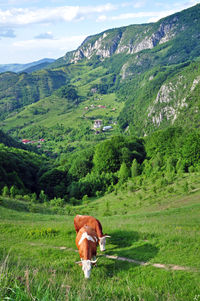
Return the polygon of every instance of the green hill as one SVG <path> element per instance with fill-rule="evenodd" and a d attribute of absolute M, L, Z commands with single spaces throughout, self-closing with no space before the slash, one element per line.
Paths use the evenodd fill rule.
<path fill-rule="evenodd" d="M 199 300 L 200 284 L 199 246 L 200 228 L 199 216 L 200 210 L 200 132 L 199 128 L 200 90 L 200 47 L 199 40 L 200 4 L 151 24 L 133 25 L 109 30 L 87 38 L 78 49 L 67 54 L 46 68 L 36 72 L 19 74 L 8 72 L 0 74 L 0 174 L 0 242 L 0 300 L 91 300 L 180 301 Z M 76 251 L 73 219 L 76 214 L 89 214 L 99 218 L 102 223 L 104 232 L 112 236 L 107 242 L 106 254 L 99 254 L 98 266 L 93 268 L 91 277 L 86 286 L 81 268 L 73 263 L 80 259 Z M 23 139 L 23 146 L 14 140 L 11 136 L 19 141 Z"/>
<path fill-rule="evenodd" d="M 37 193 L 42 189 L 51 197 L 58 196 L 71 202 L 74 198 L 80 200 L 86 195 L 92 196 L 114 190 L 116 185 L 121 185 L 122 178 L 129 178 L 134 157 L 139 165 L 138 173 L 145 177 L 148 173 L 152 176 L 154 163 L 162 169 L 161 177 L 165 177 L 169 169 L 176 174 L 181 169 L 186 173 L 190 169 L 199 170 L 199 106 L 200 68 L 199 45 L 198 40 L 199 28 L 200 4 L 189 9 L 163 19 L 155 23 L 129 26 L 110 30 L 87 38 L 76 51 L 72 51 L 52 64 L 51 69 L 45 69 L 29 74 L 25 73 L 17 74 L 9 72 L 1 74 L 0 89 L 1 101 L 0 105 L 1 119 L 0 125 L 2 129 L 20 140 L 29 139 L 29 144 L 35 144 L 40 151 L 55 159 L 54 164 L 35 176 L 38 180 Z M 131 146 L 136 137 L 145 137 L 138 142 L 144 145 L 144 150 L 148 150 L 148 139 L 154 145 L 155 141 L 159 146 L 159 138 L 169 146 L 171 142 L 170 135 L 174 140 L 174 148 L 172 152 L 166 152 L 163 144 L 159 150 L 155 147 L 154 152 L 146 155 Z M 107 158 L 108 165 L 104 169 L 100 169 L 97 161 L 103 161 L 103 156 L 96 160 L 99 148 Z M 95 129 L 97 119 L 100 127 Z M 83 171 L 77 174 L 83 164 Z M 190 142 L 195 146 L 190 148 Z M 116 148 L 122 148 L 121 153 Z M 129 136 L 130 142 L 125 141 Z M 161 134 L 156 130 L 163 130 Z M 115 165 L 113 169 L 110 162 Z"/>
<path fill-rule="evenodd" d="M 69 127 L 75 130 L 79 127 L 92 127 L 94 119 L 102 119 L 105 126 L 110 122 L 117 122 L 120 130 L 128 129 L 134 134 L 143 136 L 156 130 L 174 124 L 192 127 L 197 127 L 199 123 L 199 99 L 198 94 L 200 73 L 199 68 L 199 61 L 200 52 L 198 40 L 200 13 L 200 4 L 165 18 L 155 23 L 128 26 L 115 29 L 111 29 L 97 35 L 88 37 L 76 51 L 72 51 L 53 63 L 48 69 L 27 74 L 1 73 L 0 90 L 1 102 L 0 106 L 1 118 L 1 127 L 6 131 L 17 134 L 21 137 L 28 134 L 41 127 L 46 136 L 57 124 L 62 125 L 68 133 Z M 57 90 L 66 85 L 74 86 L 79 97 L 79 102 L 73 105 L 63 99 Z M 104 111 L 91 110 L 84 113 L 84 108 L 99 104 L 108 108 Z M 80 141 L 84 135 L 78 134 Z"/>
<path fill-rule="evenodd" d="M 171 184 L 164 189 L 155 191 L 149 181 L 143 184 L 143 188 L 134 193 L 130 186 L 116 195 L 112 194 L 81 207 L 57 207 L 53 205 L 46 207 L 23 200 L 16 200 L 6 197 L 0 198 L 0 238 L 3 243 L 0 246 L 0 267 L 3 276 L 0 280 L 1 287 L 0 296 L 1 300 L 9 298 L 23 300 L 40 299 L 53 300 L 79 299 L 102 300 L 106 296 L 113 300 L 166 300 L 183 301 L 194 300 L 199 293 L 200 283 L 199 233 L 200 229 L 199 216 L 200 211 L 199 200 L 200 177 L 197 173 L 184 176 L 176 182 L 173 192 Z M 82 268 L 74 262 L 80 260 L 75 243 L 75 232 L 73 222 L 74 214 L 83 212 L 87 214 L 93 214 L 101 221 L 104 233 L 108 233 L 112 237 L 106 240 L 106 252 L 97 251 L 98 265 L 92 269 L 90 280 L 85 284 Z M 184 191 L 185 180 L 189 185 L 189 191 Z M 139 198 L 139 194 L 143 194 L 143 198 Z"/>

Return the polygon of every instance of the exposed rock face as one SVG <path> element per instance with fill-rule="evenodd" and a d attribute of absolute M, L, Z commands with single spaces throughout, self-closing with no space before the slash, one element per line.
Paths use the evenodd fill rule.
<path fill-rule="evenodd" d="M 90 43 L 86 43 L 88 44 L 82 46 L 75 52 L 74 57 L 71 62 L 76 62 L 80 60 L 85 57 L 88 59 L 90 59 L 93 55 L 97 55 L 101 58 L 106 58 L 112 56 L 115 52 L 118 46 L 121 36 L 121 34 L 120 33 L 115 36 L 109 44 L 109 42 L 105 40 L 107 36 L 107 34 L 105 33 L 97 39 L 94 44 Z"/>
<path fill-rule="evenodd" d="M 191 87 L 191 83 L 187 85 L 183 84 L 184 80 L 184 78 L 180 76 L 178 80 L 175 84 L 171 82 L 162 85 L 154 101 L 152 106 L 149 107 L 148 112 L 148 118 L 152 121 L 154 125 L 159 126 L 164 119 L 164 118 L 169 121 L 170 119 L 173 124 L 176 119 L 179 113 L 181 108 L 189 106 L 188 105 L 186 101 L 186 97 L 181 96 L 183 95 L 187 95 L 187 92 L 191 90 L 187 88 L 190 84 Z M 195 79 L 192 85 L 197 81 Z M 200 77 L 199 80 L 200 82 Z"/>
<path fill-rule="evenodd" d="M 200 76 L 195 79 L 194 80 L 191 88 L 191 92 L 192 92 L 200 81 Z"/>
<path fill-rule="evenodd" d="M 133 36 L 131 36 L 131 27 L 127 27 L 122 29 L 115 32 L 114 31 L 104 32 L 99 38 L 99 35 L 97 36 L 96 41 L 94 41 L 95 37 L 88 37 L 77 50 L 72 58 L 71 62 L 76 62 L 84 58 L 90 59 L 94 55 L 98 55 L 102 59 L 112 56 L 113 54 L 126 53 L 133 54 L 141 51 L 146 49 L 150 49 L 154 48 L 157 44 L 161 44 L 167 42 L 175 36 L 176 32 L 176 26 L 179 18 L 175 17 L 167 22 L 163 21 L 156 30 L 152 34 L 153 25 L 146 26 L 143 31 L 133 32 Z M 126 36 L 129 35 L 129 39 L 127 42 Z"/>

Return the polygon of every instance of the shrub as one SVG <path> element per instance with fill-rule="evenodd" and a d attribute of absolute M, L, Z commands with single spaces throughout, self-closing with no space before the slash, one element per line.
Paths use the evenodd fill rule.
<path fill-rule="evenodd" d="M 56 198 L 56 196 L 54 199 L 50 200 L 50 205 L 53 206 L 63 207 L 64 205 L 64 200 L 60 198 Z"/>
<path fill-rule="evenodd" d="M 59 232 L 58 230 L 52 228 L 49 228 L 45 229 L 36 229 L 30 230 L 27 232 L 27 236 L 30 237 L 38 238 L 42 237 L 46 237 L 53 236 L 57 235 Z"/>
<path fill-rule="evenodd" d="M 36 192 L 35 194 L 34 192 L 31 196 L 31 201 L 34 203 L 38 203 L 37 196 Z"/>
<path fill-rule="evenodd" d="M 39 197 L 39 199 L 42 203 L 43 202 L 47 201 L 47 197 L 44 192 L 44 190 L 41 190 Z"/>
<path fill-rule="evenodd" d="M 125 162 L 124 161 L 121 165 L 120 169 L 118 173 L 118 175 L 120 183 L 124 183 L 126 180 L 127 182 L 127 180 L 130 175 L 130 170 L 127 166 Z"/>
<path fill-rule="evenodd" d="M 132 178 L 137 177 L 139 174 L 139 164 L 138 164 L 136 159 L 134 159 L 131 166 L 131 174 Z"/>
<path fill-rule="evenodd" d="M 188 169 L 189 174 L 190 173 L 193 173 L 195 170 L 194 166 L 190 166 Z"/>
<path fill-rule="evenodd" d="M 189 192 L 189 185 L 187 181 L 185 181 L 182 187 L 184 192 L 187 193 Z"/>
<path fill-rule="evenodd" d="M 17 193 L 18 192 L 16 187 L 14 186 L 13 185 L 10 189 L 10 195 L 13 199 Z"/>
<path fill-rule="evenodd" d="M 103 191 L 96 191 L 96 195 L 97 197 L 101 197 L 103 193 L 101 192 Z"/>
<path fill-rule="evenodd" d="M 82 200 L 83 202 L 87 202 L 88 200 L 88 195 L 87 194 L 83 196 Z"/>
<path fill-rule="evenodd" d="M 9 192 L 10 194 L 9 189 L 7 186 L 4 186 L 2 192 L 2 196 L 4 197 L 9 196 Z"/>

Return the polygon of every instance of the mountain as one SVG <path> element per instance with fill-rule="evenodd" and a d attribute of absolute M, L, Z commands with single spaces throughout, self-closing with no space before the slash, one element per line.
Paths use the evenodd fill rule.
<path fill-rule="evenodd" d="M 63 85 L 68 81 L 68 77 L 66 73 L 61 70 L 56 71 L 46 70 L 42 70 L 29 74 L 24 72 L 19 74 L 11 72 L 7 72 L 0 74 L 0 96 L 1 100 L 0 111 L 0 120 L 6 118 L 9 113 L 17 112 L 20 109 L 25 106 L 36 102 L 40 99 L 45 97 L 51 95 L 52 91 L 57 89 Z"/>
<path fill-rule="evenodd" d="M 135 135 L 144 136 L 158 129 L 166 128 L 172 124 L 184 127 L 198 128 L 200 119 L 199 115 L 200 101 L 199 96 L 200 84 L 200 4 L 162 19 L 155 23 L 127 26 L 108 30 L 93 36 L 89 36 L 76 50 L 68 53 L 44 69 L 29 74 L 25 73 L 19 74 L 8 72 L 0 74 L 0 93 L 1 101 L 0 105 L 1 119 L 0 125 L 3 129 L 21 137 L 40 138 L 45 137 L 48 141 L 52 141 L 51 148 L 55 149 L 65 147 L 67 143 L 73 143 L 73 147 L 80 146 L 80 140 L 92 142 L 102 139 L 120 131 L 127 131 Z M 110 134 L 102 132 L 95 136 L 92 130 L 96 119 L 102 120 L 102 126 L 112 125 L 112 130 Z M 71 98 L 72 94 L 77 96 Z"/>
<path fill-rule="evenodd" d="M 198 5 L 191 8 L 162 19 L 155 23 L 138 25 L 134 25 L 108 30 L 100 34 L 86 38 L 86 39 L 79 48 L 75 52 L 71 62 L 76 62 L 84 58 L 90 59 L 95 55 L 102 59 L 104 59 L 120 53 L 127 54 L 137 55 L 145 50 L 157 49 L 160 44 L 160 50 L 167 47 L 169 48 L 165 50 L 164 61 L 162 57 L 162 64 L 164 62 L 168 64 L 178 63 L 191 58 L 200 54 L 199 38 L 200 40 L 199 31 L 199 5 Z"/>
<path fill-rule="evenodd" d="M 30 73 L 34 71 L 36 71 L 42 69 L 55 61 L 54 59 L 45 58 L 38 61 L 33 62 L 25 64 L 0 64 L 0 73 L 5 72 L 9 72 L 7 71 L 19 73 L 20 72 L 25 72 Z"/>

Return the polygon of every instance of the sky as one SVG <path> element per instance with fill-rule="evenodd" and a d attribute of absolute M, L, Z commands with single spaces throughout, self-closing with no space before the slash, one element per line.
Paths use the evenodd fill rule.
<path fill-rule="evenodd" d="M 108 29 L 134 24 L 138 24 L 155 22 L 164 17 L 195 5 L 200 2 L 200 0 L 137 0 L 133 1 L 129 0 L 104 0 L 100 1 L 92 0 L 13 0 L 0 0 L 0 64 L 27 63 L 39 60 L 45 58 L 52 58 L 56 59 L 65 55 L 66 52 L 76 49 L 83 41 L 87 36 L 96 34 Z"/>

